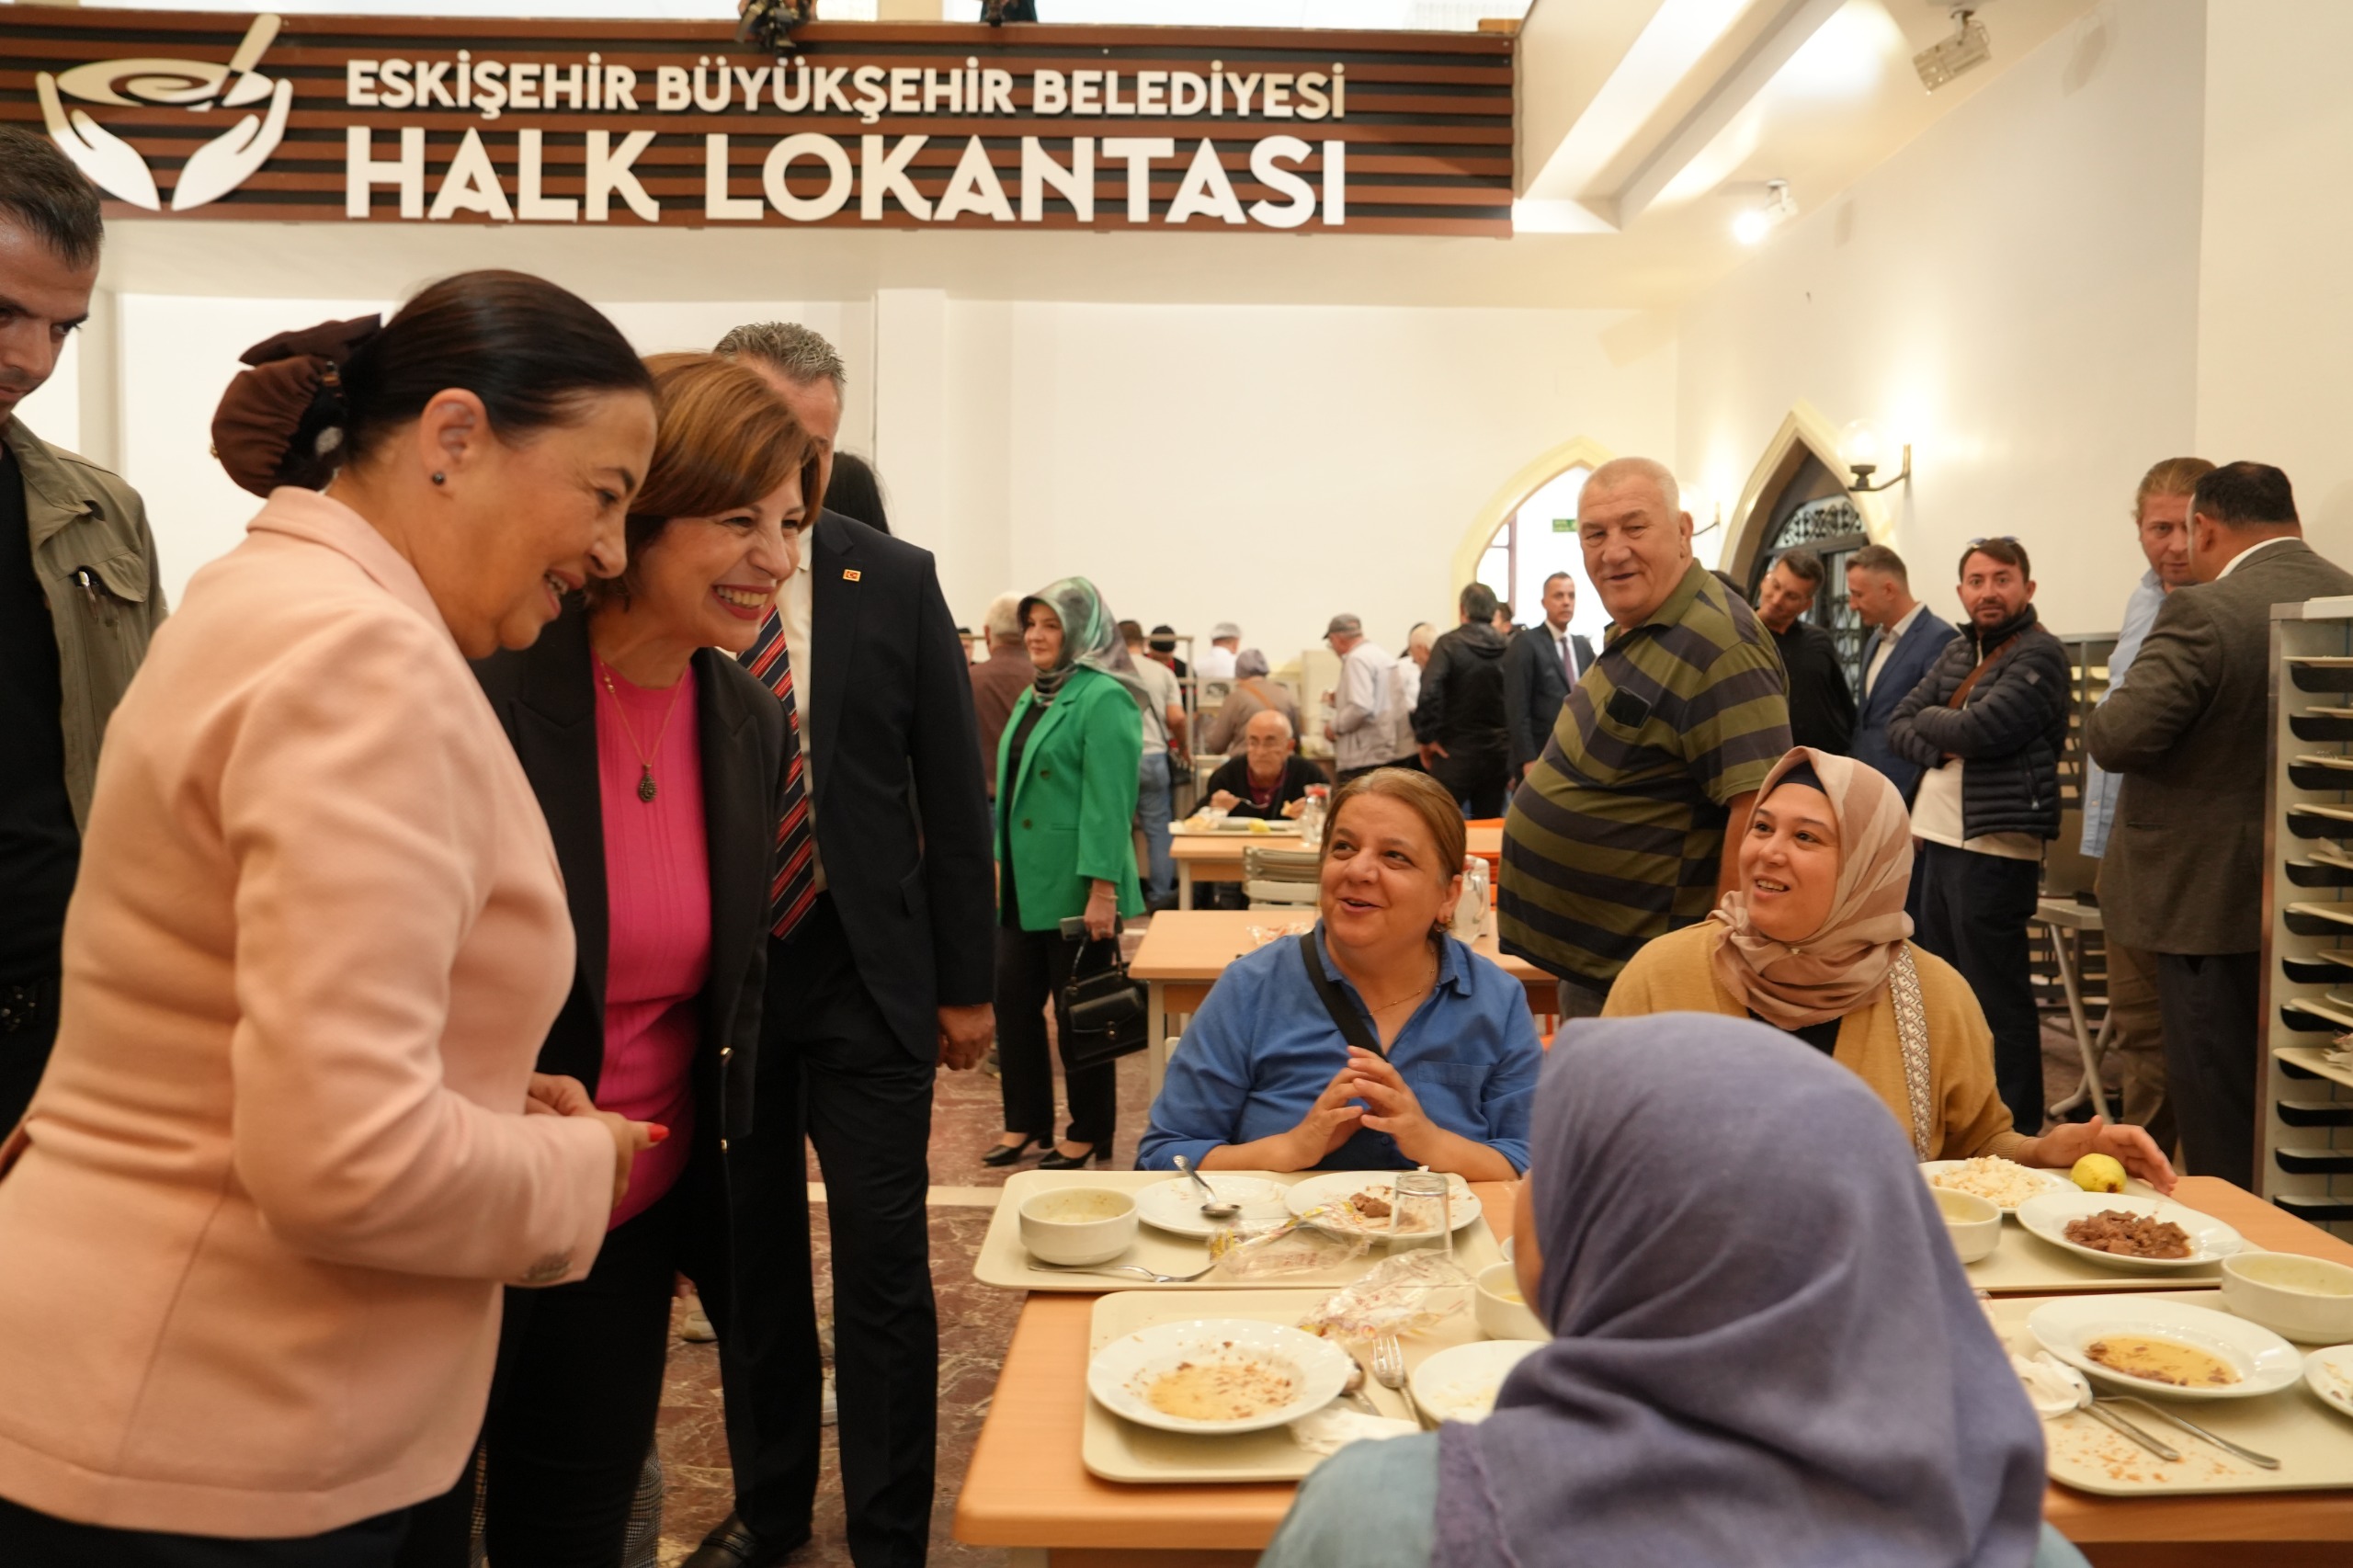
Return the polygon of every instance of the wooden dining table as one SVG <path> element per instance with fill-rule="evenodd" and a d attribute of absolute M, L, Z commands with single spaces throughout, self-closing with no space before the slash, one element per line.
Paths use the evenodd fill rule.
<path fill-rule="evenodd" d="M 1226 831 L 1188 834 L 1181 826 L 1172 829 L 1171 853 L 1177 873 L 1177 909 L 1185 911 L 1195 909 L 1197 882 L 1240 882 L 1243 879 L 1243 850 L 1248 846 L 1297 850 L 1302 846 L 1295 832 L 1282 831 L 1263 834 Z M 1494 861 L 1500 854 L 1502 829 L 1495 824 L 1483 823 L 1472 824 L 1467 831 L 1466 852 Z"/>
<path fill-rule="evenodd" d="M 1030 1293 L 1019 1318 L 957 1506 L 952 1532 L 966 1544 L 1009 1548 L 1011 1568 L 1247 1568 L 1272 1537 L 1297 1490 L 1292 1483 L 1138 1485 L 1104 1482 L 1086 1471 L 1080 1457 L 1094 1294 Z M 2124 1498 L 2079 1494 L 2052 1484 L 2045 1496 L 2045 1517 L 2101 1568 L 2319 1568 L 2353 1562 L 2353 1487 L 2341 1491 Z M 2175 1198 L 2234 1227 L 2253 1246 L 2353 1263 L 2353 1247 L 2222 1180 L 2185 1176 Z M 1474 1184 L 1491 1229 L 1509 1235 L 1516 1183 Z"/>
<path fill-rule="evenodd" d="M 1176 910 L 1154 915 L 1129 967 L 1130 977 L 1147 984 L 1147 1074 L 1149 1090 L 1156 1096 L 1163 1082 L 1172 1038 L 1180 1033 L 1185 1019 L 1197 1009 L 1229 965 L 1261 944 L 1252 933 L 1310 929 L 1317 915 L 1312 907 L 1290 910 Z M 1522 959 L 1502 955 L 1493 935 L 1473 943 L 1473 950 L 1500 965 L 1524 986 L 1531 1011 L 1540 1018 L 1551 1017 L 1558 1004 L 1554 977 Z"/>

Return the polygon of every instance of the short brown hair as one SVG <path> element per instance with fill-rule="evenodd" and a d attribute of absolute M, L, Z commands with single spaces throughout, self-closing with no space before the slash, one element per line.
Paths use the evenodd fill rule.
<path fill-rule="evenodd" d="M 2214 463 L 2198 457 L 2176 457 L 2163 460 L 2151 467 L 2138 483 L 2133 506 L 2133 517 L 2136 524 L 2140 521 L 2147 500 L 2154 496 L 2188 496 L 2193 494 L 2198 482 L 2217 468 Z"/>
<path fill-rule="evenodd" d="M 1873 543 L 1862 546 L 1850 554 L 1846 562 L 1847 570 L 1861 569 L 1892 577 L 1908 590 L 1908 570 L 1901 556 L 1891 548 L 1881 544 Z"/>
<path fill-rule="evenodd" d="M 1794 577 L 1813 587 L 1819 588 L 1827 574 L 1819 554 L 1810 549 L 1800 546 L 1790 549 L 1778 558 L 1777 564 L 1786 568 Z"/>
<path fill-rule="evenodd" d="M 1332 798 L 1318 861 L 1319 878 L 1347 803 L 1363 795 L 1376 795 L 1400 801 L 1413 810 L 1431 831 L 1440 855 L 1439 875 L 1446 880 L 1461 874 L 1466 851 L 1467 831 L 1462 812 L 1451 794 L 1429 774 L 1401 767 L 1380 767 L 1343 783 Z"/>
<path fill-rule="evenodd" d="M 1965 548 L 1957 566 L 1957 577 L 1965 576 L 1967 561 L 1972 555 L 1984 554 L 1998 562 L 2017 568 L 2022 579 L 2030 580 L 2032 575 L 2027 550 L 2018 540 L 2002 537 L 1986 537 L 1972 541 Z"/>
<path fill-rule="evenodd" d="M 801 476 L 805 520 L 814 521 L 824 501 L 820 449 L 773 389 L 747 366 L 712 354 L 672 353 L 649 357 L 644 362 L 656 389 L 657 437 L 646 480 L 631 502 L 625 528 L 628 565 L 620 578 L 589 582 L 590 603 L 617 595 L 626 597 L 630 572 L 648 546 L 675 517 L 709 517 L 752 504 L 776 490 L 797 470 Z"/>

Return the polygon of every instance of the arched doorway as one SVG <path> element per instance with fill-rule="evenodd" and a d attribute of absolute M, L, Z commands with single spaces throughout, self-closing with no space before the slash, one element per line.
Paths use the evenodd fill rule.
<path fill-rule="evenodd" d="M 1452 584 L 1457 590 L 1473 581 L 1484 583 L 1513 606 L 1517 620 L 1524 625 L 1540 621 L 1541 591 L 1545 579 L 1557 571 L 1568 571 L 1577 583 L 1577 601 L 1572 627 L 1597 642 L 1607 618 L 1586 580 L 1574 528 L 1577 499 L 1586 477 L 1612 454 L 1594 441 L 1579 437 L 1552 449 L 1525 466 L 1492 495 L 1457 544 Z"/>
<path fill-rule="evenodd" d="M 1854 551 L 1885 533 L 1873 496 L 1851 494 L 1841 476 L 1835 433 L 1819 413 L 1802 403 L 1789 415 L 1752 476 L 1736 512 L 1726 570 L 1749 591 L 1751 598 L 1776 560 L 1790 550 L 1804 546 L 1824 560 L 1825 583 L 1805 618 L 1833 632 L 1850 685 L 1859 691 L 1865 631 L 1847 601 L 1845 566 Z"/>

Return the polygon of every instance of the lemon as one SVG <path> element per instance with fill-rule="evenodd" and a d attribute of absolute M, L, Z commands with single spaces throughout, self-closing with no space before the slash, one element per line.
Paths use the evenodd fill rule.
<path fill-rule="evenodd" d="M 2071 1168 L 2070 1176 L 2075 1186 L 2086 1192 L 2123 1192 L 2126 1183 L 2126 1170 L 2117 1159 L 2105 1153 L 2091 1153 L 2083 1157 Z"/>

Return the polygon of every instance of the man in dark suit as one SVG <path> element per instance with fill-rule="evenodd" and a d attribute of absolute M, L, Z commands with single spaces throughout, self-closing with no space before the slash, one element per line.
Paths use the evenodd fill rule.
<path fill-rule="evenodd" d="M 1569 631 L 1576 599 L 1575 578 L 1567 572 L 1558 572 L 1544 580 L 1542 599 L 1546 622 L 1511 639 L 1505 656 L 1506 703 L 1511 746 L 1511 781 L 1515 788 L 1543 753 L 1566 697 L 1594 659 L 1588 640 Z"/>
<path fill-rule="evenodd" d="M 1756 605 L 1758 619 L 1774 637 L 1784 670 L 1792 744 L 1844 755 L 1851 743 L 1856 713 L 1855 703 L 1835 639 L 1827 630 L 1803 619 L 1817 597 L 1827 573 L 1818 554 L 1800 546 L 1788 551 L 1775 562 L 1759 585 Z"/>
<path fill-rule="evenodd" d="M 1952 624 L 1931 613 L 1910 594 L 1906 564 L 1892 548 L 1873 543 L 1857 550 L 1847 561 L 1847 602 L 1871 633 L 1863 651 L 1862 695 L 1849 754 L 1893 781 L 1908 806 L 1916 793 L 1922 769 L 1895 753 L 1888 744 L 1887 730 L 1897 705 L 1931 668 L 1947 642 L 1959 633 Z"/>
<path fill-rule="evenodd" d="M 735 1206 L 742 1215 L 735 1301 L 718 1327 L 737 1507 L 687 1561 L 694 1568 L 779 1563 L 809 1536 L 819 1468 L 823 1373 L 811 1276 L 804 1131 L 828 1187 L 842 1476 L 851 1556 L 859 1568 L 902 1568 L 926 1561 L 935 1468 L 938 1346 L 926 1210 L 932 1083 L 937 1066 L 974 1067 L 993 1037 L 993 853 L 967 661 L 928 552 L 829 511 L 813 525 L 801 570 L 779 597 L 814 832 L 806 901 L 780 914 L 768 960 L 755 1132 L 736 1162 Z M 732 331 L 718 348 L 760 372 L 830 455 L 840 420 L 843 365 L 828 343 L 801 325 L 763 323 Z"/>
<path fill-rule="evenodd" d="M 2115 940 L 2155 953 L 2169 1095 L 2189 1170 L 2253 1188 L 2260 994 L 2271 606 L 2353 593 L 2353 576 L 2305 546 L 2289 478 L 2275 467 L 2242 460 L 2200 479 L 2189 504 L 2192 584 L 2168 594 L 2124 681 L 2088 717 L 2086 738 L 2095 761 L 2124 780 L 2102 872 L 2102 910 Z"/>

